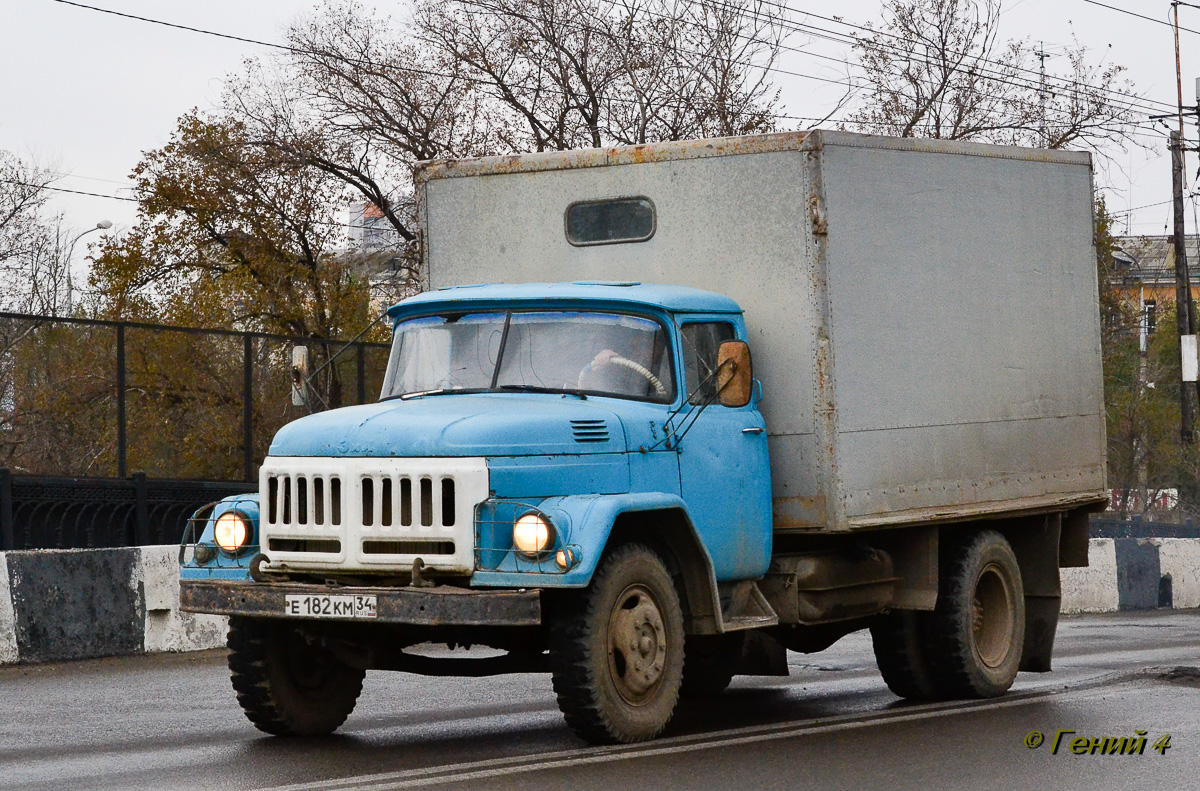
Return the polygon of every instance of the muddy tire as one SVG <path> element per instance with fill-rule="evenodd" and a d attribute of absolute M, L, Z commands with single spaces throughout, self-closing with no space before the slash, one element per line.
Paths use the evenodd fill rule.
<path fill-rule="evenodd" d="M 312 736 L 329 734 L 337 729 L 351 713 L 362 688 L 365 671 L 347 665 L 320 647 L 309 645 L 291 624 L 273 619 L 258 619 L 234 616 L 230 618 L 228 662 L 237 699 L 248 719 L 260 730 L 277 736 Z"/>
<path fill-rule="evenodd" d="M 745 635 L 742 631 L 721 635 L 688 635 L 685 641 L 685 653 L 681 694 L 686 697 L 699 698 L 716 696 L 726 689 L 734 676 L 745 642 Z"/>
<path fill-rule="evenodd" d="M 620 546 L 601 562 L 589 588 L 562 602 L 551 628 L 550 656 L 554 691 L 569 728 L 592 744 L 634 743 L 654 738 L 667 726 L 679 698 L 684 662 L 684 633 L 679 597 L 661 559 L 650 549 L 637 543 Z"/>
<path fill-rule="evenodd" d="M 937 681 L 929 659 L 929 623 L 932 617 L 930 613 L 905 610 L 895 610 L 877 618 L 870 627 L 876 663 L 886 684 L 892 692 L 901 697 L 914 700 L 931 700 L 943 697 L 943 691 Z"/>
<path fill-rule="evenodd" d="M 984 530 L 964 537 L 961 541 L 944 548 L 940 564 L 939 598 L 932 623 L 936 648 L 930 655 L 931 666 L 946 697 L 961 698 L 985 698 L 998 696 L 1010 688 L 1017 674 L 1023 647 L 1025 618 L 1024 595 L 1019 566 L 1008 541 L 996 531 Z"/>

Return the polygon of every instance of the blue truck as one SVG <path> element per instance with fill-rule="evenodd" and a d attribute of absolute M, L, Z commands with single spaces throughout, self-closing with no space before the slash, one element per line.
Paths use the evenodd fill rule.
<path fill-rule="evenodd" d="M 260 492 L 206 506 L 181 558 L 181 603 L 187 611 L 228 615 L 231 681 L 249 721 L 269 734 L 318 735 L 335 731 L 353 711 L 367 669 L 463 676 L 549 671 L 566 723 L 587 742 L 618 743 L 652 739 L 666 728 L 680 696 L 718 695 L 736 675 L 787 675 L 786 651 L 819 652 L 850 632 L 869 628 L 882 678 L 897 695 L 913 699 L 989 697 L 1006 692 L 1020 671 L 1049 672 L 1060 601 L 1059 567 L 1087 564 L 1087 514 L 1104 505 L 1104 434 L 1090 160 L 1085 154 L 816 132 L 427 163 L 417 172 L 425 291 L 389 308 L 393 344 L 379 402 L 309 415 L 281 428 L 260 468 Z M 488 650 L 430 654 L 415 647 L 431 643 Z"/>

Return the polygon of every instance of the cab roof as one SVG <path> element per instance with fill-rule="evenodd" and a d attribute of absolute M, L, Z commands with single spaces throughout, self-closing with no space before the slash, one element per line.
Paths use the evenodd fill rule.
<path fill-rule="evenodd" d="M 421 312 L 428 307 L 475 302 L 490 307 L 520 302 L 578 303 L 582 306 L 597 307 L 602 303 L 649 306 L 677 313 L 742 313 L 740 306 L 731 299 L 721 294 L 688 287 L 648 284 L 637 282 L 583 282 L 507 284 L 501 283 L 455 286 L 422 293 L 404 300 L 388 309 L 388 314 L 393 318 Z"/>

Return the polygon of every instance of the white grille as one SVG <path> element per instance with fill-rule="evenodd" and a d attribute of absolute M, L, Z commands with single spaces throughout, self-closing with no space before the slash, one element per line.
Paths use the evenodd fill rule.
<path fill-rule="evenodd" d="M 373 458 L 267 457 L 260 471 L 260 533 L 262 549 L 272 565 L 298 569 L 381 571 L 409 569 L 418 556 L 432 570 L 470 572 L 474 565 L 474 510 L 489 494 L 488 472 L 484 458 Z"/>

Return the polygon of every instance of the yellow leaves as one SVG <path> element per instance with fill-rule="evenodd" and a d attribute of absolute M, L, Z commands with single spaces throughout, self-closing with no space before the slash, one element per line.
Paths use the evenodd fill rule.
<path fill-rule="evenodd" d="M 174 136 L 164 147 L 147 153 L 135 171 L 140 201 L 138 225 L 122 239 L 109 243 L 97 259 L 90 283 L 102 296 L 102 309 L 107 315 L 126 316 L 134 309 L 150 313 L 142 318 L 194 326 L 253 326 L 267 331 L 316 337 L 356 333 L 368 297 L 367 284 L 346 274 L 348 265 L 338 247 L 345 235 L 341 197 L 344 183 L 315 168 L 307 167 L 250 141 L 242 122 L 226 117 L 206 118 L 193 111 L 180 119 Z"/>

